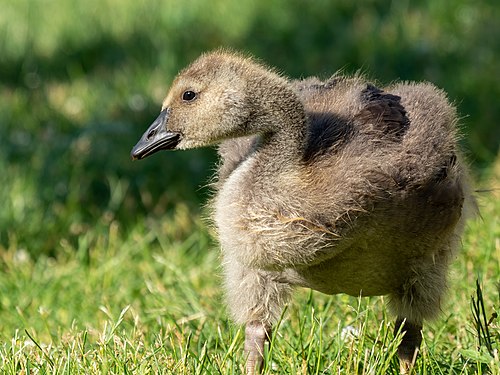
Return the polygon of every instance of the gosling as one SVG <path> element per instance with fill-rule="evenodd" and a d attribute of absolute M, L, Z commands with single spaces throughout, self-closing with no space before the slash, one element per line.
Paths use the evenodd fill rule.
<path fill-rule="evenodd" d="M 294 286 L 306 287 L 328 294 L 346 293 L 353 296 L 389 295 L 389 307 L 396 317 L 395 331 L 401 330 L 405 333 L 398 350 L 402 373 L 411 371 L 420 345 L 422 324 L 438 314 L 446 282 L 447 267 L 455 253 L 464 224 L 463 207 L 471 198 L 466 169 L 459 152 L 456 112 L 443 91 L 428 83 L 398 83 L 382 90 L 360 76 L 348 77 L 336 75 L 324 82 L 314 77 L 298 81 L 289 80 L 251 58 L 236 53 L 220 50 L 203 55 L 178 74 L 164 100 L 160 114 L 131 151 L 132 159 L 141 159 L 161 150 L 187 149 L 218 144 L 221 160 L 213 203 L 213 215 L 222 249 L 227 299 L 234 321 L 245 325 L 246 372 L 253 375 L 262 369 L 264 345 Z"/>

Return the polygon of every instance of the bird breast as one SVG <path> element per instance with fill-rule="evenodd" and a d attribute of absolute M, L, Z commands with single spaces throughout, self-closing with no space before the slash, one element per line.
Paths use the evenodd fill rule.
<path fill-rule="evenodd" d="M 320 262 L 322 254 L 331 253 L 328 249 L 339 237 L 312 218 L 303 215 L 311 203 L 305 195 L 296 188 L 300 186 L 300 170 L 271 176 L 258 173 L 256 156 L 250 156 L 234 170 L 220 188 L 215 203 L 215 220 L 218 230 L 219 238 L 223 252 L 247 266 L 270 270 L 281 270 L 285 268 L 295 268 Z"/>

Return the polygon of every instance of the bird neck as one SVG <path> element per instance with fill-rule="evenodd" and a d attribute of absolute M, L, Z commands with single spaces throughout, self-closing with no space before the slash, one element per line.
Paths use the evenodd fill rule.
<path fill-rule="evenodd" d="M 307 135 L 306 116 L 303 104 L 293 90 L 290 88 L 287 79 L 277 76 L 266 77 L 257 83 L 256 87 L 252 88 L 255 100 L 253 104 L 254 111 L 253 116 L 253 124 L 261 135 L 262 139 L 261 151 L 269 157 L 286 162 L 292 162 L 301 160 L 305 149 Z"/>

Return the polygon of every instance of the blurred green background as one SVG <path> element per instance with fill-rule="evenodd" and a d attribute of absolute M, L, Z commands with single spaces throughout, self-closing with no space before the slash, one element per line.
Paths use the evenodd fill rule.
<path fill-rule="evenodd" d="M 140 162 L 131 162 L 129 154 L 131 148 L 158 113 L 163 96 L 176 72 L 205 51 L 223 46 L 249 52 L 293 78 L 315 75 L 325 78 L 340 69 L 347 73 L 361 71 L 384 85 L 395 80 L 428 80 L 445 89 L 458 107 L 465 136 L 464 144 L 476 175 L 482 175 L 496 159 L 500 140 L 500 74 L 499 69 L 500 13 L 497 1 L 435 0 L 408 1 L 288 0 L 225 1 L 221 0 L 161 1 L 103 0 L 0 0 L 0 17 L 0 247 L 25 249 L 32 255 L 55 255 L 64 243 L 77 244 L 80 233 L 109 226 L 112 221 L 119 222 L 124 237 L 131 226 L 166 217 L 181 217 L 180 224 L 168 234 L 182 237 L 191 229 L 190 220 L 200 214 L 200 205 L 209 195 L 208 183 L 216 160 L 214 149 L 159 154 Z"/>

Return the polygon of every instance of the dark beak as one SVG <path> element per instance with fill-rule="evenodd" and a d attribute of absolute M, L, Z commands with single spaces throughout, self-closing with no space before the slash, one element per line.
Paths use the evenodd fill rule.
<path fill-rule="evenodd" d="M 171 132 L 167 130 L 167 125 L 170 112 L 168 108 L 161 111 L 160 115 L 158 117 L 147 130 L 143 135 L 139 141 L 134 147 L 131 152 L 132 159 L 142 159 L 158 151 L 174 149 L 178 144 L 181 137 L 179 133 Z"/>

